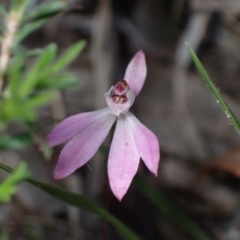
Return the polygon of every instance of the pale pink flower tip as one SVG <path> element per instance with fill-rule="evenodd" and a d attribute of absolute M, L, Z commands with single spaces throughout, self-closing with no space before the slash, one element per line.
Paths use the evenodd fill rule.
<path fill-rule="evenodd" d="M 47 137 L 48 144 L 52 147 L 62 143 L 67 142 L 60 155 L 58 163 L 54 171 L 54 179 L 60 179 L 69 175 L 89 161 L 97 151 L 109 132 L 115 121 L 117 121 L 116 127 L 110 149 L 108 161 L 108 173 L 111 190 L 120 201 L 126 193 L 137 171 L 141 157 L 147 167 L 153 174 L 157 175 L 158 168 L 160 157 L 159 143 L 157 137 L 134 116 L 129 110 L 142 88 L 146 78 L 147 70 L 144 52 L 140 50 L 135 55 L 128 65 L 124 76 L 124 80 L 119 81 L 116 85 L 111 87 L 109 91 L 105 95 L 107 107 L 101 110 L 74 115 L 67 118 L 54 128 Z"/>

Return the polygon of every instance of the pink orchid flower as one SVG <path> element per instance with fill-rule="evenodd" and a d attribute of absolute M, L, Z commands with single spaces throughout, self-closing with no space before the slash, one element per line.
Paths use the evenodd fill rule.
<path fill-rule="evenodd" d="M 66 177 L 85 164 L 93 157 L 108 134 L 114 123 L 117 119 L 116 127 L 111 144 L 108 160 L 108 174 L 111 190 L 120 201 L 126 193 L 137 171 L 141 157 L 149 170 L 156 175 L 160 158 L 159 143 L 155 135 L 138 120 L 129 110 L 134 102 L 135 98 L 140 92 L 145 81 L 147 70 L 144 53 L 141 49 L 136 54 L 131 61 L 128 66 L 123 80 L 119 81 L 116 85 L 111 87 L 109 91 L 105 95 L 106 102 L 108 107 L 100 110 L 84 113 L 74 115 L 67 118 L 58 125 L 47 137 L 48 144 L 52 147 L 62 143 L 68 141 L 60 155 L 58 163 L 54 171 L 54 178 L 58 179 Z"/>

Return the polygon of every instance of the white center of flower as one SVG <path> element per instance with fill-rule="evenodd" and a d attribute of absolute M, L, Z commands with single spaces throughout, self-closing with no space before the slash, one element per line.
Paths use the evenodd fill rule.
<path fill-rule="evenodd" d="M 118 116 L 127 112 L 132 105 L 135 99 L 135 95 L 133 91 L 130 88 L 126 80 L 121 80 L 114 86 L 112 86 L 110 90 L 105 95 L 106 102 L 112 114 Z"/>
<path fill-rule="evenodd" d="M 120 80 L 114 87 L 112 91 L 111 96 L 113 103 L 122 104 L 126 103 L 128 100 L 127 96 L 126 95 L 130 89 L 126 81 L 124 80 Z"/>

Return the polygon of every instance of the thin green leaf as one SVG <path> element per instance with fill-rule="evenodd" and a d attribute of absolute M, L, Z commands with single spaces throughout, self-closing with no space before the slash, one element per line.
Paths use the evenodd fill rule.
<path fill-rule="evenodd" d="M 57 48 L 56 44 L 52 43 L 53 44 L 49 44 L 42 52 L 37 61 L 35 66 L 34 67 L 39 70 L 41 70 L 50 64 L 55 58 L 57 52 Z"/>
<path fill-rule="evenodd" d="M 24 18 L 24 22 L 29 21 L 33 21 L 41 19 L 47 19 L 57 14 L 62 11 L 64 11 L 67 7 L 68 6 L 67 1 L 55 0 L 50 0 L 43 3 L 39 6 L 28 13 Z"/>
<path fill-rule="evenodd" d="M 10 201 L 12 195 L 15 193 L 16 189 L 16 185 L 20 182 L 26 180 L 30 175 L 31 174 L 27 171 L 27 167 L 26 163 L 23 162 L 18 165 L 18 166 L 7 179 L 3 180 L 5 181 L 0 184 L 0 201 L 2 202 L 6 202 Z"/>
<path fill-rule="evenodd" d="M 26 63 L 27 59 L 27 58 L 34 57 L 34 56 L 38 56 L 44 52 L 45 50 L 44 48 L 40 48 L 28 49 L 22 45 L 16 45 L 12 48 L 13 56 L 21 57 Z"/>
<path fill-rule="evenodd" d="M 34 89 L 37 84 L 39 80 L 40 75 L 43 71 L 45 67 L 46 67 L 52 62 L 55 57 L 57 49 L 56 45 L 55 44 L 51 44 L 43 50 L 37 61 L 31 69 L 29 70 L 24 78 L 24 81 L 22 82 L 21 87 L 19 90 L 19 95 L 21 99 L 23 99 Z"/>
<path fill-rule="evenodd" d="M 20 12 L 18 13 L 22 12 L 20 13 L 24 12 L 24 11 L 29 3 L 31 1 L 29 0 L 11 0 L 11 11 Z"/>
<path fill-rule="evenodd" d="M 0 110 L 0 118 L 1 120 L 6 122 L 19 120 L 23 120 L 27 121 L 34 120 L 37 115 L 37 113 L 35 109 L 30 111 L 28 107 L 27 109 L 22 102 L 16 102 L 15 99 L 11 98 L 10 99 L 6 99 Z M 20 106 L 22 107 L 19 107 Z"/>
<path fill-rule="evenodd" d="M 179 208 L 166 196 L 162 193 L 161 193 L 149 184 L 146 181 L 139 177 L 137 177 L 136 182 L 137 185 L 141 192 L 159 209 L 161 213 L 162 213 L 185 231 L 195 239 L 198 240 L 212 240 L 214 239 L 210 236 L 202 229 L 189 217 Z"/>
<path fill-rule="evenodd" d="M 62 90 L 71 88 L 75 87 L 79 85 L 79 80 L 71 73 L 63 73 L 60 75 L 54 76 L 50 76 L 50 78 L 47 78 L 39 82 L 39 83 L 37 86 L 37 88 L 42 89 L 46 88 L 50 89 L 50 88 Z"/>
<path fill-rule="evenodd" d="M 31 136 L 27 133 L 23 133 L 12 136 L 0 136 L 0 151 L 2 151 L 8 149 L 21 149 L 27 145 L 32 144 L 33 142 L 33 140 Z"/>
<path fill-rule="evenodd" d="M 75 59 L 83 49 L 87 43 L 84 41 L 80 41 L 71 47 L 60 57 L 55 62 L 51 64 L 56 52 L 54 47 L 54 51 L 51 51 L 50 46 L 54 46 L 56 45 L 51 45 L 45 49 L 39 57 L 37 63 L 29 71 L 24 78 L 24 80 L 21 85 L 19 92 L 20 99 L 24 99 L 35 87 L 45 85 L 51 84 L 51 82 L 48 82 L 50 78 L 54 79 L 54 75 L 58 73 Z M 61 78 L 60 86 L 56 87 L 59 88 L 66 86 L 66 79 Z M 69 82 L 72 85 L 76 83 L 75 79 L 71 78 Z M 58 83 L 54 80 L 52 80 L 53 83 Z"/>
<path fill-rule="evenodd" d="M 83 40 L 79 42 L 70 47 L 54 64 L 51 68 L 51 72 L 54 73 L 61 71 L 63 69 L 71 63 L 81 52 L 85 47 L 86 45 L 86 41 L 83 41 Z"/>
<path fill-rule="evenodd" d="M 31 22 L 26 24 L 20 29 L 16 35 L 15 42 L 15 44 L 18 44 L 32 32 L 34 31 L 46 23 L 48 21 L 45 19 L 41 20 L 39 20 L 35 22 Z"/>
<path fill-rule="evenodd" d="M 16 56 L 11 59 L 9 66 L 7 70 L 7 73 L 9 81 L 7 86 L 3 94 L 4 98 L 11 98 L 15 100 L 16 101 L 18 101 L 18 95 L 20 83 L 20 81 L 19 81 L 21 77 L 22 69 L 23 68 L 25 63 L 24 59 L 19 56 Z"/>
<path fill-rule="evenodd" d="M 11 120 L 19 114 L 21 110 L 19 107 L 19 103 L 16 107 L 16 104 L 15 99 L 10 96 L 9 98 L 5 98 L 0 109 L 0 113 L 1 113 L 0 119 L 6 122 L 9 120 Z M 4 94 L 6 94 L 5 91 Z"/>
<path fill-rule="evenodd" d="M 93 202 L 78 194 L 63 190 L 57 187 L 49 185 L 45 183 L 40 182 L 30 178 L 29 177 L 26 181 L 48 193 L 52 196 L 73 206 L 87 210 L 101 217 L 107 221 L 115 227 L 125 240 L 139 240 L 140 238 L 125 225 L 115 217 L 109 213 L 109 212 L 93 203 Z M 1 163 L 0 164 L 0 168 L 10 173 L 14 172 L 11 168 Z"/>
<path fill-rule="evenodd" d="M 25 104 L 23 104 L 22 109 L 23 110 L 27 112 L 27 111 L 31 111 L 50 102 L 55 98 L 56 98 L 56 92 L 54 91 L 49 91 L 41 94 L 39 94 L 27 100 Z"/>
<path fill-rule="evenodd" d="M 188 44 L 186 43 L 189 53 L 191 56 L 200 74 L 205 82 L 212 92 L 217 101 L 220 105 L 225 113 L 227 117 L 231 122 L 239 134 L 240 134 L 240 126 L 239 122 L 231 110 L 225 102 L 221 96 L 218 90 L 214 85 L 203 66 L 198 58 L 194 52 Z"/>
<path fill-rule="evenodd" d="M 40 48 L 36 48 L 32 50 L 26 50 L 26 52 L 25 53 L 27 58 L 31 57 L 38 56 L 45 50 Z"/>

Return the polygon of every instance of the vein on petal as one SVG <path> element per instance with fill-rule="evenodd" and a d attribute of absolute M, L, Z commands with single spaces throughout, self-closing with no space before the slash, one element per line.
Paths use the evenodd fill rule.
<path fill-rule="evenodd" d="M 135 95 L 137 96 L 141 90 L 145 81 L 147 70 L 145 56 L 144 52 L 141 50 L 139 50 L 134 56 L 128 65 L 126 70 L 124 78 L 127 82 L 129 85 L 130 89 L 134 91 Z"/>
<path fill-rule="evenodd" d="M 157 138 L 153 132 L 152 132 L 145 126 L 130 112 L 126 113 L 126 118 L 130 125 L 132 131 L 136 146 L 141 157 L 147 167 L 150 171 L 156 175 L 157 175 L 157 172 L 160 158 L 160 154 L 159 143 Z"/>
<path fill-rule="evenodd" d="M 99 110 L 85 113 L 83 113 L 74 115 L 69 117 L 64 120 L 59 124 L 48 134 L 46 138 L 50 146 L 53 147 L 67 141 L 75 136 L 90 124 L 99 119 L 99 115 L 101 117 L 100 118 L 105 116 L 105 115 L 109 114 L 109 110 L 110 109 L 107 108 Z"/>
<path fill-rule="evenodd" d="M 54 174 L 54 178 L 59 179 L 57 178 L 62 178 L 67 176 L 83 165 L 92 158 L 106 137 L 113 124 L 116 119 L 116 117 L 110 114 L 106 114 L 108 115 L 102 117 L 98 119 L 93 122 L 82 131 L 79 133 L 72 139 L 68 142 L 61 152 L 58 164 L 55 169 Z"/>
<path fill-rule="evenodd" d="M 120 115 L 117 121 L 117 125 L 115 131 L 110 149 L 109 157 L 108 162 L 108 174 L 109 178 L 110 186 L 115 196 L 120 200 L 126 193 L 132 181 L 132 180 L 136 173 L 139 165 L 140 156 L 136 147 L 132 133 L 129 125 L 125 118 L 125 115 Z"/>

